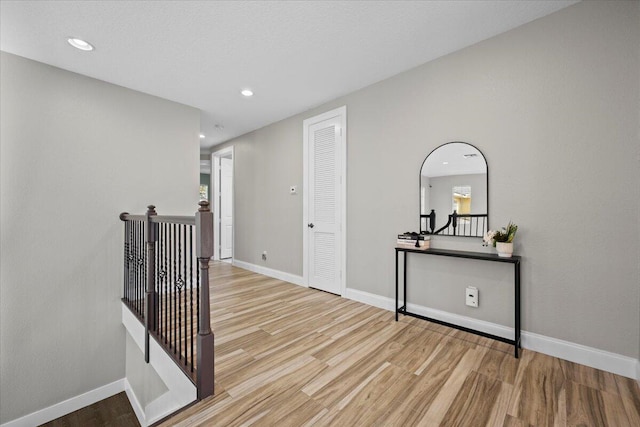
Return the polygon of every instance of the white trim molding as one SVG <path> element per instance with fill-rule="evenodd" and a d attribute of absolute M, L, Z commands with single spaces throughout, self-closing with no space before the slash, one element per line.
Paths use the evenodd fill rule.
<path fill-rule="evenodd" d="M 124 380 L 125 392 L 135 414 L 141 426 L 147 426 L 146 420 L 145 413 L 143 408 L 139 402 L 127 378 L 125 376 Z"/>
<path fill-rule="evenodd" d="M 634 379 L 640 382 L 640 361 L 634 358 L 570 342 L 525 331 L 522 331 L 522 347 L 527 349 L 623 376 Z M 514 329 L 501 325 L 447 312 L 413 304 L 407 304 L 410 311 L 428 317 L 489 333 L 495 335 L 513 339 Z M 395 300 L 390 298 L 354 289 L 348 288 L 345 293 L 346 298 L 393 312 Z"/>
<path fill-rule="evenodd" d="M 250 271 L 270 277 L 274 278 L 294 284 L 305 287 L 307 287 L 304 281 L 302 276 L 300 276 L 285 272 L 253 264 L 235 259 L 232 260 L 232 265 Z"/>
<path fill-rule="evenodd" d="M 37 426 L 51 421 L 115 395 L 125 390 L 125 379 L 120 379 L 108 384 L 97 388 L 48 407 L 8 422 L 1 425 L 1 427 L 28 427 Z"/>

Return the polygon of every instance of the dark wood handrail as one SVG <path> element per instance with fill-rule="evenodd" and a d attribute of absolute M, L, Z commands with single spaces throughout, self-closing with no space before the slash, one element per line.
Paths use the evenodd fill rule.
<path fill-rule="evenodd" d="M 161 215 L 157 215 L 151 218 L 151 222 L 156 223 L 170 223 L 191 225 L 195 225 L 195 216 L 183 216 Z M 133 215 L 126 212 L 122 212 L 119 217 L 121 221 L 146 221 L 146 215 Z"/>

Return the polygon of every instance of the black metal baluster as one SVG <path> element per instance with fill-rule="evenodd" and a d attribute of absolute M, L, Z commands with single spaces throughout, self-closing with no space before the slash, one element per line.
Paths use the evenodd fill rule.
<path fill-rule="evenodd" d="M 138 315 L 140 311 L 140 307 L 138 307 L 138 299 L 140 296 L 138 286 L 140 282 L 140 254 L 138 253 L 139 249 L 140 239 L 138 227 L 138 221 L 133 223 L 135 228 L 134 239 L 135 239 L 134 244 L 135 249 L 134 254 L 135 258 L 134 263 L 136 271 L 134 289 L 135 293 L 133 298 L 133 307 Z"/>
<path fill-rule="evenodd" d="M 145 295 L 147 279 L 147 257 L 145 229 L 147 227 L 146 222 L 143 222 L 141 227 L 142 231 L 141 236 L 141 246 L 143 264 L 142 265 L 142 274 L 143 278 L 141 286 L 141 313 L 146 322 L 145 303 Z"/>
<path fill-rule="evenodd" d="M 125 262 L 124 293 L 124 297 L 128 302 L 129 296 L 129 291 L 130 287 L 129 278 L 130 271 L 129 270 L 129 242 L 128 238 L 129 230 L 129 221 L 125 221 L 125 258 L 124 262 Z"/>
<path fill-rule="evenodd" d="M 193 255 L 194 251 L 193 244 L 193 226 L 189 226 L 189 236 L 190 258 L 189 264 L 190 266 L 189 282 L 190 286 L 190 336 L 191 339 L 190 344 L 190 367 L 192 373 L 194 369 L 194 345 L 193 310 Z"/>
<path fill-rule="evenodd" d="M 139 257 L 140 255 L 139 264 L 140 273 L 139 292 L 139 313 L 144 320 L 144 292 L 146 281 L 145 256 L 146 252 L 145 248 L 144 223 L 140 221 L 139 226 Z"/>
<path fill-rule="evenodd" d="M 165 337 L 165 344 L 166 342 L 167 328 L 166 321 L 167 317 L 166 315 L 167 293 L 166 286 L 168 273 L 167 260 L 167 233 L 166 224 L 162 223 L 163 231 L 163 284 L 163 309 L 162 313 L 163 319 L 163 337 Z"/>
<path fill-rule="evenodd" d="M 196 318 L 199 319 L 200 317 L 200 267 L 196 268 L 196 314 L 197 314 Z M 199 320 L 197 323 L 197 333 L 201 332 L 200 331 L 199 326 Z"/>
<path fill-rule="evenodd" d="M 155 289 L 156 304 L 155 311 L 156 322 L 155 323 L 156 327 L 155 332 L 157 337 L 161 336 L 161 326 L 160 322 L 161 316 L 161 301 L 162 297 L 161 293 L 162 263 L 162 253 L 161 255 L 162 245 L 161 241 L 162 237 L 162 232 L 160 224 L 157 225 L 156 248 L 155 254 L 156 256 L 156 262 L 155 264 L 156 268 L 155 273 L 156 277 L 154 285 Z"/>
<path fill-rule="evenodd" d="M 173 259 L 172 245 L 173 237 L 172 228 L 171 224 L 167 224 L 168 234 L 169 237 L 167 251 L 168 249 L 168 265 L 167 288 L 167 329 L 166 336 L 167 334 L 167 339 L 166 343 L 169 348 L 171 344 L 172 328 L 172 319 L 171 315 L 172 311 L 172 295 L 171 291 L 172 287 L 172 277 L 173 271 L 172 267 Z"/>
<path fill-rule="evenodd" d="M 135 222 L 130 222 L 130 254 L 129 263 L 130 273 L 129 306 L 130 308 L 134 309 L 135 300 L 136 294 L 136 281 L 137 267 L 136 249 L 135 245 L 136 241 L 135 228 Z"/>
<path fill-rule="evenodd" d="M 132 276 L 130 293 L 131 297 L 129 302 L 129 306 L 133 309 L 136 309 L 137 287 L 137 272 L 138 274 L 137 265 L 137 224 L 134 220 L 131 224 L 131 255 L 132 257 L 130 261 L 131 263 Z"/>
<path fill-rule="evenodd" d="M 181 268 L 181 257 L 182 251 L 181 247 L 182 235 L 182 227 L 178 226 L 178 230 L 179 238 L 177 243 L 178 245 L 178 280 L 176 284 L 178 292 L 177 293 L 177 305 L 178 309 L 177 316 L 177 334 L 178 338 L 176 344 L 176 353 L 178 356 L 178 360 L 181 360 L 182 321 L 181 298 L 182 283 Z"/>
<path fill-rule="evenodd" d="M 163 299 L 162 288 L 162 283 L 164 271 L 164 266 L 162 263 L 164 246 L 163 245 L 163 231 L 162 224 L 159 224 L 158 227 L 158 261 L 157 265 L 158 277 L 157 283 L 158 305 L 157 313 L 158 337 L 159 339 L 162 335 L 163 330 L 162 325 L 162 303 Z"/>
<path fill-rule="evenodd" d="M 156 224 L 156 240 L 154 244 L 155 248 L 155 260 L 154 283 L 154 332 L 158 335 L 160 328 L 159 322 L 160 316 L 160 307 L 159 303 L 160 299 L 160 273 L 161 269 L 160 256 L 160 246 L 159 225 Z"/>
<path fill-rule="evenodd" d="M 168 302 L 169 298 L 168 291 L 169 265 L 167 260 L 168 244 L 168 224 L 163 224 L 165 236 L 164 247 L 165 245 L 164 254 L 165 275 L 164 280 L 164 314 L 164 321 L 165 325 L 164 330 L 164 341 L 167 345 L 168 331 Z"/>
<path fill-rule="evenodd" d="M 184 236 L 183 241 L 183 246 L 184 260 L 183 267 L 185 292 L 183 294 L 184 318 L 183 330 L 184 342 L 184 350 L 185 366 L 187 362 L 187 343 L 187 327 L 188 323 L 187 320 L 188 316 L 187 303 L 187 291 L 186 287 L 187 283 L 187 248 L 186 244 L 187 240 L 187 226 L 183 223 L 183 232 Z"/>
<path fill-rule="evenodd" d="M 127 238 L 126 240 L 127 232 L 127 223 L 125 220 L 124 229 L 124 246 L 123 251 L 124 251 L 123 280 L 123 297 L 126 301 L 127 293 L 127 276 L 128 272 L 127 259 Z"/>
<path fill-rule="evenodd" d="M 174 260 L 173 270 L 174 270 L 173 293 L 172 299 L 173 305 L 173 323 L 172 328 L 173 340 L 172 344 L 175 355 L 177 333 L 176 329 L 177 321 L 177 309 L 175 296 L 176 294 L 175 289 L 177 281 L 177 277 L 176 276 L 177 272 L 176 259 L 177 254 L 176 229 L 176 225 L 174 222 L 173 227 L 174 239 L 173 243 L 174 257 L 173 262 Z"/>
<path fill-rule="evenodd" d="M 136 310 L 140 315 L 141 308 L 140 304 L 141 300 L 141 280 L 142 282 L 141 273 L 142 275 L 141 266 L 141 227 L 139 222 L 136 222 L 136 267 L 137 271 L 136 292 L 135 302 L 136 304 Z"/>

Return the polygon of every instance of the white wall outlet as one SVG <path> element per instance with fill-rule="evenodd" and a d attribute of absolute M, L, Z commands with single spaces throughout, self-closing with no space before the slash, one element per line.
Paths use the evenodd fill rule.
<path fill-rule="evenodd" d="M 266 261 L 267 259 L 267 251 L 263 251 L 262 256 L 262 260 Z"/>
<path fill-rule="evenodd" d="M 472 287 L 470 286 L 466 288 L 466 305 L 468 306 L 477 308 L 478 306 L 479 291 L 476 287 Z"/>
<path fill-rule="evenodd" d="M 291 195 L 293 195 L 297 194 L 297 186 L 290 186 L 289 190 Z"/>

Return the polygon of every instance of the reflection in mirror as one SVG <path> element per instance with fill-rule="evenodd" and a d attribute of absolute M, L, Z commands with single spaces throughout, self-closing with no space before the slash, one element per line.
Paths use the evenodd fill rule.
<path fill-rule="evenodd" d="M 453 142 L 442 145 L 429 154 L 423 163 L 420 173 L 420 233 L 475 237 L 482 237 L 488 229 L 488 174 L 486 161 L 482 153 L 472 145 L 461 142 Z"/>

